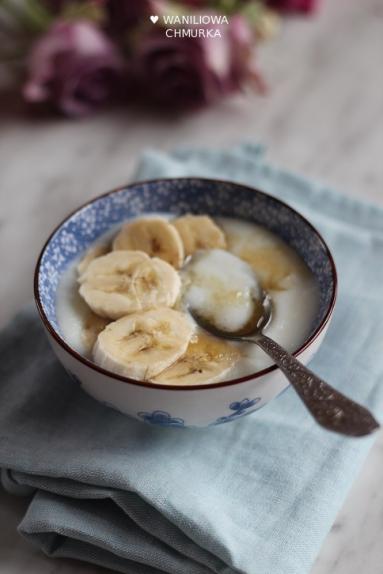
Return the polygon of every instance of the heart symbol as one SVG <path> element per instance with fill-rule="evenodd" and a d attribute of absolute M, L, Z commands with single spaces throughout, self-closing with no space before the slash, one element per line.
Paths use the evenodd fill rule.
<path fill-rule="evenodd" d="M 154 25 L 157 21 L 158 21 L 159 17 L 158 15 L 154 15 L 150 16 L 150 19 Z"/>

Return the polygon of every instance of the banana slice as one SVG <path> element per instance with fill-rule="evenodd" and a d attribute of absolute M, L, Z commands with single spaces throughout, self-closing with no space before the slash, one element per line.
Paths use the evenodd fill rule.
<path fill-rule="evenodd" d="M 191 339 L 185 354 L 175 363 L 154 378 L 152 382 L 171 385 L 188 385 L 214 383 L 221 379 L 234 365 L 239 359 L 241 355 L 238 349 L 226 342 L 201 333 Z"/>
<path fill-rule="evenodd" d="M 149 218 L 145 219 L 141 218 L 130 222 L 124 225 L 119 233 L 114 240 L 113 245 L 113 250 L 140 250 L 153 257 L 158 257 L 166 261 L 176 268 L 181 267 L 184 259 L 184 250 L 182 241 L 176 229 L 166 220 L 162 218 Z"/>
<path fill-rule="evenodd" d="M 103 244 L 97 244 L 89 248 L 85 254 L 85 255 L 80 261 L 77 266 L 77 271 L 80 276 L 86 269 L 91 261 L 98 257 L 106 254 L 110 250 L 107 244 L 101 243 Z"/>
<path fill-rule="evenodd" d="M 186 215 L 171 221 L 180 235 L 184 246 L 185 255 L 191 255 L 198 249 L 226 248 L 226 242 L 225 235 L 209 216 Z"/>
<path fill-rule="evenodd" d="M 118 319 L 130 313 L 162 306 L 173 306 L 179 294 L 181 283 L 178 273 L 166 262 L 157 258 L 150 259 L 147 254 L 139 251 L 114 251 L 90 262 L 84 273 L 79 278 L 80 287 L 79 292 L 90 308 L 99 316 L 112 319 Z"/>
<path fill-rule="evenodd" d="M 186 314 L 167 308 L 160 308 L 130 315 L 111 323 L 99 334 L 93 350 L 93 355 L 95 362 L 104 368 L 125 376 L 140 380 L 147 380 L 153 378 L 176 361 L 185 352 L 194 330 L 194 326 Z"/>

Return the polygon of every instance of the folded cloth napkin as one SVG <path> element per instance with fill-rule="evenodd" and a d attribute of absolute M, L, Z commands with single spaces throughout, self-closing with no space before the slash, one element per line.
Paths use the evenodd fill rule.
<path fill-rule="evenodd" d="M 254 415 L 229 424 L 207 429 L 158 429 L 136 422 L 91 399 L 69 378 L 53 356 L 33 308 L 18 315 L 0 335 L 0 458 L 4 486 L 11 492 L 34 495 L 18 530 L 50 556 L 74 557 L 130 574 L 307 574 L 343 500 L 370 447 L 372 439 L 347 439 L 324 431 L 315 424 L 291 389 Z M 278 196 L 300 210 L 320 229 L 334 253 L 339 272 L 340 288 L 334 318 L 322 347 L 312 363 L 312 368 L 340 389 L 373 408 L 378 417 L 383 411 L 383 309 L 381 291 L 383 280 L 383 210 L 339 195 L 331 190 L 268 165 L 259 146 L 247 145 L 228 151 L 186 150 L 172 154 L 146 153 L 139 167 L 138 178 L 190 175 L 217 176 L 250 184 Z"/>

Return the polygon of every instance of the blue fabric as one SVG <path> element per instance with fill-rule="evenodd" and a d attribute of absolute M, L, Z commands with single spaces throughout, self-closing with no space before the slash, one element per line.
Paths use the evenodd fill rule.
<path fill-rule="evenodd" d="M 253 416 L 220 427 L 198 430 L 158 429 L 134 421 L 90 399 L 70 380 L 51 353 L 33 308 L 21 313 L 0 335 L 0 460 L 5 488 L 17 494 L 34 494 L 27 512 L 20 525 L 20 532 L 49 555 L 75 557 L 129 574 L 235 574 L 307 574 L 343 500 L 374 439 L 346 439 L 317 428 L 291 389 Z M 333 384 L 370 407 L 381 417 L 383 408 L 383 310 L 382 299 L 383 269 L 383 209 L 341 196 L 334 191 L 268 165 L 259 146 L 247 145 L 229 151 L 185 150 L 169 155 L 149 151 L 139 165 L 139 178 L 190 175 L 216 176 L 250 184 L 282 198 L 302 212 L 320 229 L 334 253 L 339 272 L 340 288 L 334 318 L 322 347 L 312 363 L 312 368 Z"/>

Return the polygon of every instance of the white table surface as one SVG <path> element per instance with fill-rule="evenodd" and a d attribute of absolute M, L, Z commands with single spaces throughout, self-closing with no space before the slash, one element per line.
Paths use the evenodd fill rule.
<path fill-rule="evenodd" d="M 147 146 L 168 149 L 181 145 L 229 146 L 245 139 L 262 141 L 269 148 L 269 157 L 276 163 L 329 183 L 345 193 L 383 203 L 383 82 L 382 65 L 383 43 L 383 0 L 326 0 L 317 19 L 293 19 L 286 23 L 280 36 L 261 50 L 259 60 L 268 78 L 272 93 L 267 98 L 251 95 L 238 97 L 192 116 L 172 120 L 124 111 L 109 112 L 77 122 L 58 119 L 35 121 L 25 116 L 13 95 L 0 94 L 0 265 L 2 270 L 0 282 L 0 325 L 4 324 L 17 309 L 32 298 L 32 275 L 36 257 L 47 235 L 63 216 L 89 198 L 128 181 L 140 152 Z M 310 574 L 381 574 L 383 570 L 383 488 L 383 433 L 380 433 L 364 467 L 347 498 Z M 51 560 L 41 555 L 17 535 L 16 527 L 26 509 L 26 502 L 0 492 L 0 574 L 85 574 L 105 571 L 75 561 Z"/>

